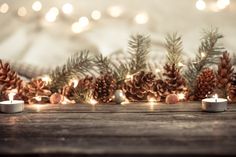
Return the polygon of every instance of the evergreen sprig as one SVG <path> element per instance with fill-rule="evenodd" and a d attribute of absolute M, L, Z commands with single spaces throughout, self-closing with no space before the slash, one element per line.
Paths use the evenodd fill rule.
<path fill-rule="evenodd" d="M 129 64 L 129 70 L 130 74 L 133 74 L 139 71 L 143 70 L 147 68 L 147 62 L 146 64 L 147 58 L 148 53 L 149 55 L 150 49 L 151 41 L 149 37 L 150 36 L 146 36 L 138 34 L 130 37 L 132 38 L 129 40 L 128 47 L 128 52 L 131 56 L 131 59 Z"/>
<path fill-rule="evenodd" d="M 183 46 L 182 41 L 182 37 L 177 34 L 178 33 L 175 33 L 171 34 L 167 34 L 166 38 L 165 39 L 165 43 L 164 45 L 167 51 L 167 60 L 168 64 L 173 65 L 173 64 L 178 65 L 182 60 Z"/>
<path fill-rule="evenodd" d="M 57 92 L 60 88 L 61 90 L 63 86 L 68 83 L 70 79 L 84 76 L 89 73 L 91 74 L 91 72 L 93 69 L 94 64 L 93 64 L 92 60 L 89 56 L 89 51 L 87 50 L 83 50 L 75 54 L 68 58 L 67 63 L 60 67 L 59 66 L 55 68 L 55 70 L 51 72 L 50 77 L 52 80 L 52 81 L 50 85 L 50 89 L 54 92 Z"/>
<path fill-rule="evenodd" d="M 196 83 L 196 79 L 200 72 L 207 66 L 213 65 L 218 63 L 220 57 L 224 51 L 224 47 L 219 44 L 219 40 L 223 38 L 223 37 L 224 36 L 219 33 L 217 28 L 213 29 L 212 27 L 210 30 L 204 30 L 203 36 L 201 40 L 201 43 L 195 58 L 193 61 L 189 61 L 187 70 L 185 72 L 185 77 L 186 79 L 190 90 L 193 91 L 195 87 Z"/>

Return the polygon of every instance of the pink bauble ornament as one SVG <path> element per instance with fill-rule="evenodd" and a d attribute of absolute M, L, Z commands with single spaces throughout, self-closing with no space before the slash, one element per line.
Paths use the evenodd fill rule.
<path fill-rule="evenodd" d="M 165 102 L 168 104 L 177 104 L 179 101 L 178 96 L 175 94 L 171 94 L 167 96 Z"/>
<path fill-rule="evenodd" d="M 55 93 L 51 95 L 50 99 L 50 103 L 53 104 L 57 104 L 61 103 L 62 99 L 63 101 L 63 96 L 62 95 L 58 93 Z"/>

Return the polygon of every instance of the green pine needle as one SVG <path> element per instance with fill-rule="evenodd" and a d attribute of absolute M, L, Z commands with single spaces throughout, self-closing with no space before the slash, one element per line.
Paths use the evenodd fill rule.
<path fill-rule="evenodd" d="M 200 72 L 206 67 L 212 65 L 217 64 L 219 60 L 219 57 L 223 54 L 224 50 L 224 46 L 223 48 L 219 43 L 219 40 L 223 38 L 223 35 L 220 34 L 216 28 L 215 29 L 211 28 L 210 30 L 204 30 L 204 32 L 198 52 L 194 60 L 193 61 L 189 61 L 187 70 L 185 72 L 185 77 L 188 83 L 188 85 L 191 91 L 192 91 L 195 89 L 196 83 L 196 79 Z"/>
<path fill-rule="evenodd" d="M 167 60 L 168 64 L 173 65 L 173 64 L 178 65 L 178 63 L 182 62 L 182 56 L 181 56 L 183 52 L 183 47 L 182 40 L 181 36 L 180 36 L 176 33 L 172 33 L 174 34 L 168 34 L 165 39 L 166 40 L 165 44 L 164 44 L 167 51 Z"/>
<path fill-rule="evenodd" d="M 89 56 L 89 51 L 87 50 L 82 50 L 81 52 L 77 53 L 76 53 L 69 58 L 68 59 L 66 64 L 60 67 L 56 67 L 56 69 L 55 70 L 51 72 L 50 76 L 52 80 L 50 87 L 53 92 L 57 92 L 58 90 L 62 89 L 64 85 L 68 83 L 70 79 L 74 78 L 78 78 L 84 76 L 89 73 L 91 74 L 91 72 L 93 69 L 93 64 L 92 60 Z"/>
<path fill-rule="evenodd" d="M 130 74 L 133 74 L 141 70 L 143 70 L 147 68 L 147 62 L 146 64 L 147 56 L 150 51 L 151 40 L 150 40 L 149 36 L 146 36 L 138 34 L 139 35 L 131 36 L 131 38 L 128 44 L 128 52 L 131 56 L 131 60 L 129 64 L 130 71 L 129 69 Z"/>

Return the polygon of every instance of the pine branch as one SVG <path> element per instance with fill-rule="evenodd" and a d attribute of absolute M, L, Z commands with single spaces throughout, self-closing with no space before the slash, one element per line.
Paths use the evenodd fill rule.
<path fill-rule="evenodd" d="M 96 57 L 94 61 L 95 64 L 98 68 L 100 72 L 111 73 L 112 73 L 112 74 L 115 78 L 117 83 L 119 83 L 125 80 L 126 75 L 128 74 L 129 68 L 127 63 L 125 63 L 121 62 L 120 60 L 118 65 L 114 63 L 112 63 L 110 59 L 108 57 L 104 57 L 101 55 L 100 55 Z"/>
<path fill-rule="evenodd" d="M 138 34 L 139 35 L 131 36 L 131 38 L 128 44 L 128 51 L 131 56 L 131 60 L 129 64 L 130 71 L 129 69 L 130 74 L 133 74 L 141 70 L 142 70 L 146 69 L 147 65 L 146 63 L 147 57 L 148 53 L 149 55 L 150 44 L 151 42 L 149 36 L 146 36 Z"/>
<path fill-rule="evenodd" d="M 77 53 L 76 53 L 69 58 L 68 59 L 66 64 L 60 67 L 56 67 L 56 68 L 50 75 L 52 81 L 50 85 L 50 87 L 53 92 L 57 92 L 60 89 L 66 84 L 68 83 L 70 79 L 79 77 L 86 76 L 87 73 L 91 73 L 91 71 L 93 68 L 93 64 L 92 60 L 89 56 L 89 51 L 87 50 L 82 50 L 81 52 Z"/>
<path fill-rule="evenodd" d="M 212 29 L 212 28 L 209 30 L 204 30 L 204 32 L 198 52 L 194 60 L 193 61 L 189 61 L 187 70 L 185 72 L 185 77 L 188 83 L 188 85 L 191 91 L 193 91 L 196 85 L 196 79 L 199 74 L 205 67 L 219 63 L 218 62 L 220 57 L 224 51 L 224 47 L 220 46 L 219 44 L 219 40 L 223 38 L 223 34 L 222 36 L 218 31 L 218 29 Z"/>
<path fill-rule="evenodd" d="M 182 56 L 181 56 L 183 52 L 182 38 L 176 33 L 172 33 L 174 34 L 168 34 L 165 39 L 166 40 L 165 44 L 164 44 L 167 51 L 167 60 L 168 64 L 173 65 L 173 64 L 178 65 L 182 60 Z"/>

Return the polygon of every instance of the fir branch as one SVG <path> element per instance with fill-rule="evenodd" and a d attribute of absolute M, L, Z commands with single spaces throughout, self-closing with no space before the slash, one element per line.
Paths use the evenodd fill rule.
<path fill-rule="evenodd" d="M 225 48 L 219 45 L 219 40 L 223 38 L 223 34 L 222 36 L 218 31 L 218 29 L 214 29 L 212 28 L 209 30 L 204 30 L 204 32 L 198 52 L 194 60 L 193 61 L 189 61 L 187 70 L 185 72 L 185 77 L 187 81 L 189 87 L 191 91 L 193 91 L 196 85 L 196 79 L 200 72 L 206 67 L 212 65 L 217 64 L 219 60 L 219 58 L 223 53 Z"/>
<path fill-rule="evenodd" d="M 131 56 L 131 60 L 129 64 L 130 71 L 129 69 L 130 74 L 133 74 L 141 70 L 142 70 L 146 69 L 147 65 L 146 63 L 147 57 L 148 53 L 149 55 L 151 41 L 149 37 L 150 36 L 146 36 L 138 34 L 139 35 L 131 36 L 131 38 L 128 44 L 128 51 Z"/>
<path fill-rule="evenodd" d="M 76 53 L 69 58 L 68 59 L 66 64 L 60 67 L 56 67 L 56 69 L 55 70 L 51 72 L 50 76 L 52 80 L 50 87 L 53 92 L 57 92 L 60 88 L 61 90 L 63 86 L 68 83 L 70 79 L 79 77 L 86 76 L 87 73 L 91 73 L 91 72 L 93 68 L 93 64 L 92 60 L 89 56 L 89 51 L 87 50 L 82 50 L 81 52 L 77 53 Z"/>
<path fill-rule="evenodd" d="M 124 81 L 125 78 L 128 73 L 129 69 L 128 64 L 126 63 L 124 63 L 120 61 L 119 60 L 118 64 L 116 64 L 112 62 L 111 61 L 108 57 L 103 57 L 103 55 L 100 55 L 96 57 L 95 58 L 94 62 L 95 64 L 98 68 L 100 72 L 111 73 L 115 77 L 116 81 L 116 82 L 120 83 L 120 82 Z"/>
<path fill-rule="evenodd" d="M 172 34 L 168 34 L 165 39 L 166 40 L 165 44 L 164 44 L 167 51 L 167 60 L 168 64 L 173 65 L 173 64 L 178 65 L 182 60 L 182 56 L 181 56 L 183 52 L 183 50 L 182 37 L 177 34 L 178 33 L 174 33 Z"/>

